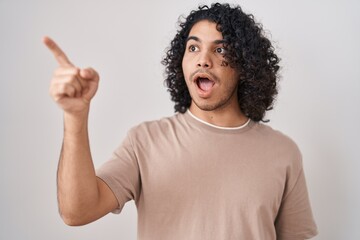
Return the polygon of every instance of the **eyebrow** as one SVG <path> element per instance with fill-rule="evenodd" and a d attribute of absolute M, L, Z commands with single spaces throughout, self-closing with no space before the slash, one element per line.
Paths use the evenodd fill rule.
<path fill-rule="evenodd" d="M 201 44 L 201 41 L 198 37 L 194 36 L 189 36 L 186 40 L 187 43 L 189 40 L 193 40 L 197 42 L 200 42 Z M 218 44 L 223 44 L 227 42 L 223 39 L 219 40 L 214 40 L 213 43 Z"/>

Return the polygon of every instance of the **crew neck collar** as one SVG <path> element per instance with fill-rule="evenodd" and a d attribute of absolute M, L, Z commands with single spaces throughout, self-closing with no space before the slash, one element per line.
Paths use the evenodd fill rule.
<path fill-rule="evenodd" d="M 192 114 L 190 110 L 188 110 L 183 114 L 186 119 L 198 126 L 206 128 L 212 131 L 221 132 L 227 132 L 232 133 L 245 131 L 253 126 L 254 122 L 249 118 L 246 123 L 242 124 L 241 126 L 233 127 L 223 127 L 212 124 L 205 121 L 199 118 Z"/>

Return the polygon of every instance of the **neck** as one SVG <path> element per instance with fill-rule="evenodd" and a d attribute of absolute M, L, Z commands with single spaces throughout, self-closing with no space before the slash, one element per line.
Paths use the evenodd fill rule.
<path fill-rule="evenodd" d="M 197 107 L 194 103 L 192 103 L 189 109 L 192 114 L 198 118 L 206 122 L 216 126 L 223 127 L 238 127 L 244 124 L 248 121 L 248 118 L 241 112 L 240 107 L 223 109 L 217 109 L 210 111 L 201 110 L 201 109 Z"/>

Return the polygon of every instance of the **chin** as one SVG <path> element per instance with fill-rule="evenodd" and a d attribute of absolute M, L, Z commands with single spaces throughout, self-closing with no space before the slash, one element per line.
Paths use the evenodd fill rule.
<path fill-rule="evenodd" d="M 221 109 L 228 104 L 220 102 L 216 103 L 205 102 L 206 100 L 204 102 L 202 101 L 193 101 L 194 105 L 200 110 L 205 111 L 212 111 Z"/>

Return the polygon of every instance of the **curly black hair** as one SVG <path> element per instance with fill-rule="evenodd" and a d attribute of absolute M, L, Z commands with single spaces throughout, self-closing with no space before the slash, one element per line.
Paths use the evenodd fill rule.
<path fill-rule="evenodd" d="M 185 51 L 186 41 L 190 31 L 194 24 L 202 20 L 207 20 L 217 24 L 217 30 L 221 32 L 225 42 L 224 46 L 227 51 L 225 55 L 226 62 L 240 73 L 238 85 L 238 100 L 242 113 L 254 121 L 269 121 L 264 119 L 265 112 L 272 109 L 274 100 L 278 92 L 277 85 L 279 65 L 278 64 L 280 60 L 274 52 L 274 48 L 271 43 L 264 35 L 262 25 L 255 22 L 253 15 L 244 13 L 240 6 L 231 6 L 227 4 L 213 3 L 210 8 L 206 5 L 199 6 L 197 10 L 193 10 L 184 21 L 179 20 L 179 24 L 180 28 L 171 43 L 162 62 L 165 67 L 165 83 L 171 95 L 171 100 L 175 102 L 175 112 L 184 113 L 190 107 L 191 101 L 191 97 L 187 87 L 183 73 L 182 65 L 182 61 Z"/>

